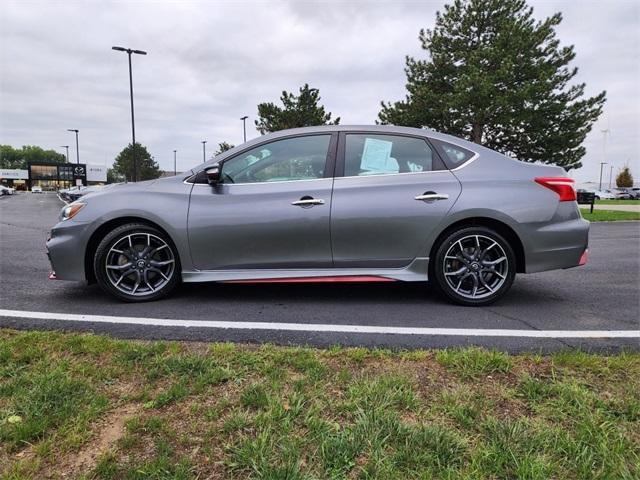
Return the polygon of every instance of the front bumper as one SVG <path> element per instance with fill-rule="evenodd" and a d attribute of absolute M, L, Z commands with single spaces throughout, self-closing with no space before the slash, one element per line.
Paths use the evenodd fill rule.
<path fill-rule="evenodd" d="M 86 280 L 85 271 L 85 255 L 87 232 L 89 224 L 76 222 L 71 220 L 59 223 L 53 227 L 46 242 L 46 250 L 51 266 L 54 279 L 73 280 Z"/>

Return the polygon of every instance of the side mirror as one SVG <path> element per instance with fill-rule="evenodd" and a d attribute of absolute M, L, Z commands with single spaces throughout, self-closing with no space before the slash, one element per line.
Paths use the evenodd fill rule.
<path fill-rule="evenodd" d="M 204 171 L 209 185 L 214 186 L 218 184 L 220 179 L 220 166 L 216 164 L 212 166 L 205 169 Z"/>

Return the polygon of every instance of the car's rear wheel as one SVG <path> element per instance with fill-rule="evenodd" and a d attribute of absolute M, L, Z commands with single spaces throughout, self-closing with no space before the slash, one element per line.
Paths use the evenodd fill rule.
<path fill-rule="evenodd" d="M 449 234 L 438 246 L 430 269 L 431 277 L 437 288 L 448 298 L 454 302 L 462 305 L 473 306 L 487 305 L 501 298 L 509 289 L 514 281 L 516 266 L 515 255 L 511 246 L 500 234 L 489 228 L 479 226 L 477 227 L 464 227 Z"/>
<path fill-rule="evenodd" d="M 103 290 L 124 301 L 135 302 L 155 300 L 168 294 L 179 283 L 180 267 L 177 252 L 170 239 L 163 232 L 144 224 L 132 223 L 118 227 L 104 237 L 98 246 L 94 258 L 94 270 L 97 282 Z"/>

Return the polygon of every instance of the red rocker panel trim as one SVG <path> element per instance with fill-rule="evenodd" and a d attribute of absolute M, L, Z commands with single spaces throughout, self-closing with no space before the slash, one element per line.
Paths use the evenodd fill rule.
<path fill-rule="evenodd" d="M 281 278 L 254 279 L 240 280 L 231 280 L 223 281 L 220 283 L 238 283 L 243 284 L 266 283 L 345 283 L 368 282 L 394 282 L 394 279 L 385 277 L 368 275 L 363 275 L 361 276 L 338 276 L 316 277 L 303 277 Z"/>

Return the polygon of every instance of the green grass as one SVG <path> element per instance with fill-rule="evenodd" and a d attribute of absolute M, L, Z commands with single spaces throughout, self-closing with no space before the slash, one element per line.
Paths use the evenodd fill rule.
<path fill-rule="evenodd" d="M 582 217 L 592 222 L 605 221 L 636 221 L 640 220 L 640 212 L 617 211 L 609 210 L 595 210 L 591 214 L 588 209 L 581 208 Z"/>
<path fill-rule="evenodd" d="M 599 355 L 570 350 L 550 356 L 514 355 L 476 348 L 443 350 L 435 352 L 333 347 L 327 350 L 263 346 L 126 341 L 91 335 L 0 330 L 0 477 L 33 480 L 44 476 L 90 479 L 185 479 L 208 478 L 251 479 L 397 479 L 428 478 L 449 479 L 514 478 L 632 479 L 640 477 L 640 354 Z"/>
<path fill-rule="evenodd" d="M 609 205 L 640 205 L 640 200 L 616 200 L 606 199 L 600 199 L 602 200 L 597 200 L 596 199 L 595 204 Z"/>

